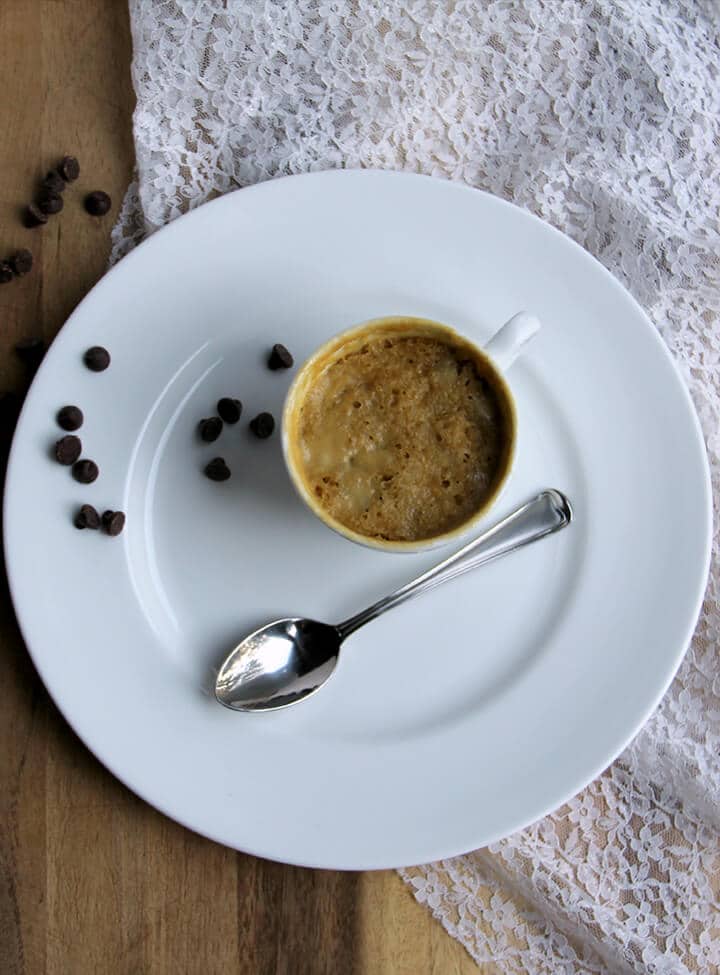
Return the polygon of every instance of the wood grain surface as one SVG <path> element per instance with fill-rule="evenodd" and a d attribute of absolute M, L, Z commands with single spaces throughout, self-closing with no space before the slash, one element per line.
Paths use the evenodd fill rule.
<path fill-rule="evenodd" d="M 36 676 L 16 624 L 3 576 L 0 612 L 0 975 L 106 975 L 185 975 L 221 973 L 343 973 L 460 975 L 480 971 L 466 953 L 413 898 L 394 872 L 352 874 L 296 869 L 252 858 L 211 843 L 163 817 L 120 785 L 88 752 L 65 723 Z M 73 308 L 106 269 L 110 232 L 133 166 L 131 120 L 133 97 L 130 75 L 131 44 L 126 0 L 0 0 L 0 258 L 19 246 L 31 248 L 36 264 L 29 276 L 0 287 L 0 390 L 24 391 L 28 380 L 12 349 L 17 340 L 41 334 L 49 342 Z M 82 177 L 65 192 L 65 210 L 42 229 L 24 230 L 18 215 L 41 175 L 66 152 L 79 156 Z M 93 189 L 111 193 L 114 208 L 106 218 L 93 219 L 82 210 L 82 196 Z"/>

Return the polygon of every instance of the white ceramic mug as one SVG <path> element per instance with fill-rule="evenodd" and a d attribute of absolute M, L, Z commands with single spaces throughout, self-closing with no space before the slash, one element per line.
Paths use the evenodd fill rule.
<path fill-rule="evenodd" d="M 291 480 L 300 497 L 322 522 L 341 535 L 359 544 L 384 551 L 413 552 L 437 547 L 465 534 L 481 520 L 499 497 L 507 482 L 514 466 L 517 435 L 517 422 L 514 401 L 505 373 L 541 326 L 536 316 L 523 311 L 510 318 L 483 347 L 450 327 L 439 322 L 407 316 L 397 316 L 370 320 L 340 333 L 318 348 L 301 367 L 286 396 L 282 422 L 282 444 L 285 461 Z M 411 323 L 407 330 L 411 335 L 413 326 L 421 329 L 423 334 L 435 334 L 469 347 L 476 356 L 488 364 L 506 395 L 512 419 L 510 443 L 503 472 L 494 489 L 471 516 L 451 531 L 414 541 L 390 541 L 361 534 L 341 523 L 326 511 L 309 489 L 298 463 L 295 427 L 298 410 L 322 359 L 332 360 L 344 345 L 354 342 L 360 336 L 393 321 Z"/>

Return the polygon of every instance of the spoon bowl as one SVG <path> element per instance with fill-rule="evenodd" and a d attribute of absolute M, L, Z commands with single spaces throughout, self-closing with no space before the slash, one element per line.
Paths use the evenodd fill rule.
<path fill-rule="evenodd" d="M 215 690 L 217 700 L 230 709 L 248 711 L 273 710 L 294 704 L 316 692 L 331 676 L 337 663 L 342 637 L 337 627 L 313 620 L 294 617 L 271 622 L 250 634 L 230 653 L 218 673 Z"/>

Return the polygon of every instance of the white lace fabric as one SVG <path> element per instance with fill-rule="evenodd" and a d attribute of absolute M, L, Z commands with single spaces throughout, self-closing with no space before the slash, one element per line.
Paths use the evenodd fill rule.
<path fill-rule="evenodd" d="M 488 190 L 529 210 L 563 230 L 598 258 L 638 298 L 682 366 L 706 434 L 716 498 L 720 482 L 720 10 L 717 0 L 401 0 L 130 0 L 134 46 L 133 76 L 138 99 L 134 122 L 138 172 L 113 235 L 114 260 L 149 232 L 210 197 L 272 176 L 329 168 L 368 166 L 436 174 Z M 698 630 L 680 672 L 653 718 L 610 770 L 557 812 L 490 848 L 401 873 L 416 895 L 478 961 L 494 961 L 501 972 L 558 975 L 562 973 L 710 973 L 720 971 L 720 572 L 716 558 Z"/>

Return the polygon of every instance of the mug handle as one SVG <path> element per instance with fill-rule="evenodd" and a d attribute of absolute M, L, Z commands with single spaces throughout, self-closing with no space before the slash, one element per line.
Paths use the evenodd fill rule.
<path fill-rule="evenodd" d="M 484 350 L 499 367 L 503 372 L 511 366 L 526 344 L 537 332 L 541 326 L 540 320 L 536 316 L 525 311 L 521 311 L 512 317 L 504 324 L 500 328 L 484 347 Z"/>

